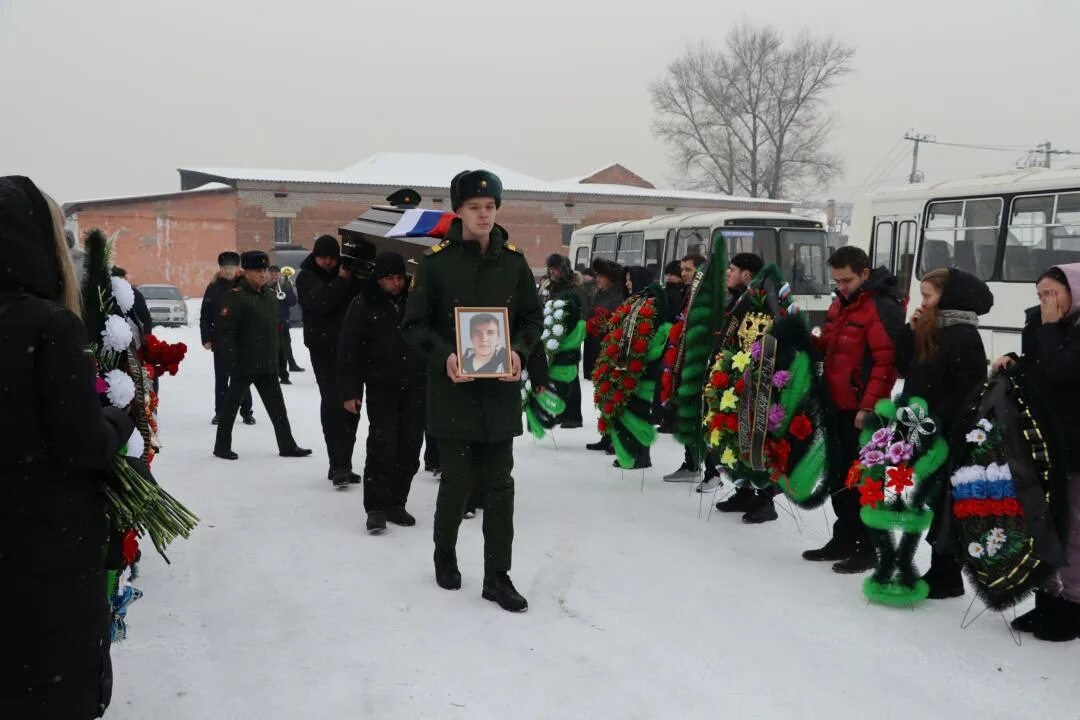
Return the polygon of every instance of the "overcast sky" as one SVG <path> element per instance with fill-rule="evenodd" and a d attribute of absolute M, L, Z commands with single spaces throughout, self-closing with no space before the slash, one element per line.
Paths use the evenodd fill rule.
<path fill-rule="evenodd" d="M 830 96 L 840 122 L 832 144 L 846 161 L 846 173 L 830 193 L 846 199 L 878 171 L 892 169 L 885 180 L 904 181 L 911 157 L 896 144 L 910 126 L 946 141 L 1017 145 L 1052 140 L 1056 147 L 1080 151 L 1080 94 L 1074 90 L 1080 3 L 1073 0 L 912 0 L 888 3 L 860 0 L 755 0 L 751 3 L 693 1 L 555 0 L 469 4 L 444 0 L 389 2 L 229 0 L 0 0 L 0 174 L 27 173 L 61 201 L 179 189 L 177 166 L 221 166 L 337 170 L 380 150 L 471 154 L 547 180 L 578 175 L 618 161 L 660 186 L 677 183 L 664 146 L 651 136 L 648 86 L 687 44 L 704 38 L 718 42 L 738 20 L 832 34 L 856 46 L 855 71 Z M 1022 153 L 983 152 L 928 146 L 921 156 L 929 180 L 1009 168 Z"/>

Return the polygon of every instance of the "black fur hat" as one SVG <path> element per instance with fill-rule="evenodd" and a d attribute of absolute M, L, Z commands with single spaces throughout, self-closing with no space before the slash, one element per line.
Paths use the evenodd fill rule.
<path fill-rule="evenodd" d="M 452 209 L 456 212 L 465 202 L 475 198 L 493 198 L 497 208 L 501 207 L 503 188 L 500 178 L 493 173 L 483 170 L 463 171 L 452 179 L 450 189 Z"/>

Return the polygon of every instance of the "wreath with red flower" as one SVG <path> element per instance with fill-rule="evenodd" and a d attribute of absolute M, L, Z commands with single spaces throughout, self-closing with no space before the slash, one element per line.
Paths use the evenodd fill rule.
<path fill-rule="evenodd" d="M 603 338 L 599 357 L 593 372 L 594 400 L 599 412 L 598 430 L 612 439 L 618 461 L 624 467 L 633 467 L 637 448 L 654 444 L 657 436 L 656 429 L 649 420 L 651 405 L 656 392 L 656 382 L 645 377 L 648 366 L 661 360 L 670 325 L 660 322 L 661 316 L 656 297 L 648 293 L 631 298 L 612 313 L 609 319 L 609 331 Z"/>

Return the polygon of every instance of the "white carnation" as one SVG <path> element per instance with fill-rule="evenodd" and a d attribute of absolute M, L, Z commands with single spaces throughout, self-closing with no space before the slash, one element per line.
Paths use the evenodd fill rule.
<path fill-rule="evenodd" d="M 956 486 L 987 479 L 987 470 L 984 466 L 973 465 L 971 466 L 965 466 L 960 468 L 955 471 L 951 479 L 952 484 Z"/>
<path fill-rule="evenodd" d="M 550 316 L 546 316 L 544 320 L 544 325 L 548 327 L 551 327 L 555 322 L 554 318 Z"/>
<path fill-rule="evenodd" d="M 136 390 L 133 380 L 124 371 L 117 369 L 108 371 L 105 375 L 104 378 L 108 386 L 107 395 L 112 405 L 122 409 L 128 407 L 135 398 Z"/>
<path fill-rule="evenodd" d="M 565 311 L 561 310 L 556 310 L 553 314 L 554 318 L 558 320 L 562 320 L 565 316 L 566 315 Z"/>
<path fill-rule="evenodd" d="M 554 351 L 558 350 L 560 344 L 558 340 L 554 339 L 549 339 L 546 344 L 546 348 L 550 351 L 554 352 Z"/>
<path fill-rule="evenodd" d="M 115 315 L 110 315 L 105 322 L 105 326 L 101 333 L 103 345 L 106 350 L 116 353 L 126 352 L 133 340 L 133 334 L 125 318 Z"/>
<path fill-rule="evenodd" d="M 560 324 L 556 324 L 551 328 L 552 336 L 560 337 L 564 334 L 565 330 L 564 326 Z"/>
<path fill-rule="evenodd" d="M 126 457 L 141 457 L 145 450 L 145 444 L 142 436 L 138 430 L 136 429 L 128 440 L 126 446 Z"/>
<path fill-rule="evenodd" d="M 567 303 L 563 300 L 557 300 L 554 302 L 554 306 L 556 309 L 560 309 L 565 308 L 566 304 Z"/>
<path fill-rule="evenodd" d="M 134 291 L 131 285 L 126 279 L 118 277 L 111 277 L 111 286 L 112 294 L 120 310 L 125 314 L 131 311 L 134 305 L 135 299 Z"/>
<path fill-rule="evenodd" d="M 541 340 L 547 340 L 550 336 L 551 338 L 552 331 L 549 329 L 545 329 L 543 332 Z"/>
<path fill-rule="evenodd" d="M 525 386 L 526 391 L 531 391 L 533 388 L 531 381 L 526 381 Z"/>

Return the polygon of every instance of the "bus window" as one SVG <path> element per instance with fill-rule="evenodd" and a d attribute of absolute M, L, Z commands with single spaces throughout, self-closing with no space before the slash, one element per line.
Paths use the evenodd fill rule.
<path fill-rule="evenodd" d="M 894 271 L 893 260 L 893 250 L 894 246 L 893 227 L 893 223 L 889 222 L 879 222 L 876 226 L 874 238 L 874 244 L 871 259 L 871 263 L 874 268 L 884 266 L 891 271 Z"/>
<path fill-rule="evenodd" d="M 661 240 L 651 238 L 644 241 L 644 266 L 654 280 L 660 281 L 661 268 L 660 249 Z"/>
<path fill-rule="evenodd" d="M 1080 193 L 1064 193 L 1054 195 L 1032 196 L 1016 198 L 1012 203 L 1003 264 L 1003 280 L 1016 282 L 1033 282 L 1050 267 L 1080 261 Z"/>
<path fill-rule="evenodd" d="M 824 232 L 819 230 L 798 230 L 780 229 L 780 240 L 782 256 L 781 270 L 787 277 L 794 294 L 827 295 L 830 291 L 830 278 L 826 269 L 827 253 L 826 237 Z"/>
<path fill-rule="evenodd" d="M 644 232 L 622 233 L 618 239 L 618 248 L 615 261 L 624 267 L 638 266 L 642 264 L 642 254 L 644 239 Z"/>
<path fill-rule="evenodd" d="M 594 236 L 593 243 L 593 252 L 592 254 L 594 258 L 601 258 L 610 261 L 615 261 L 617 244 L 617 238 L 615 234 L 603 234 Z"/>
<path fill-rule="evenodd" d="M 905 297 L 909 294 L 913 271 L 916 251 L 917 224 L 913 221 L 909 220 L 899 223 L 897 230 L 897 258 L 894 272 L 898 279 L 899 288 Z"/>
<path fill-rule="evenodd" d="M 677 239 L 677 235 L 676 230 L 672 229 L 667 231 L 667 236 L 665 240 L 664 257 L 664 262 L 668 263 L 672 261 L 681 261 L 683 256 L 678 254 Z"/>
<path fill-rule="evenodd" d="M 709 252 L 709 230 L 706 228 L 683 228 L 678 231 L 678 260 L 690 254 L 697 254 L 708 257 Z"/>
<path fill-rule="evenodd" d="M 589 248 L 585 247 L 579 247 L 576 252 L 574 263 L 574 268 L 580 271 L 589 267 L 590 255 Z"/>
<path fill-rule="evenodd" d="M 955 266 L 972 273 L 984 280 L 988 280 L 993 276 L 997 253 L 997 242 L 1003 202 L 1001 198 L 980 198 L 968 200 L 929 203 L 920 270 L 920 276 L 936 269 Z"/>
<path fill-rule="evenodd" d="M 756 254 L 761 257 L 766 265 L 777 262 L 776 231 L 772 228 L 763 227 L 751 228 L 739 228 L 725 227 L 716 231 L 726 240 L 729 259 L 735 255 L 743 252 Z"/>

